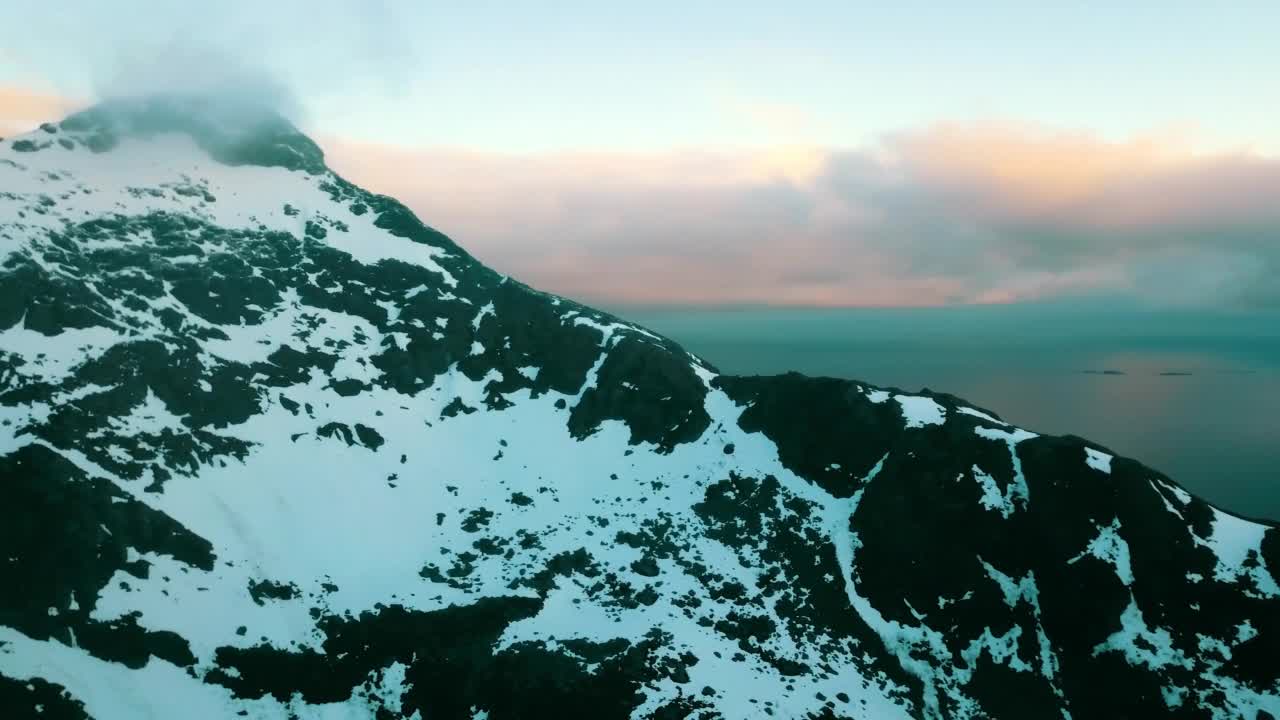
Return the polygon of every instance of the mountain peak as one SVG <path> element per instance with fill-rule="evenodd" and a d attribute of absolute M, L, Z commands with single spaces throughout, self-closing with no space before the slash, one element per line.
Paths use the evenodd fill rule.
<path fill-rule="evenodd" d="M 246 96 L 224 93 L 165 93 L 113 98 L 71 115 L 57 125 L 46 124 L 40 129 L 52 135 L 60 130 L 76 137 L 93 152 L 111 151 L 124 138 L 149 138 L 161 134 L 176 133 L 188 135 L 215 160 L 230 165 L 253 165 L 300 170 L 314 175 L 325 172 L 324 156 L 320 147 L 269 104 Z"/>

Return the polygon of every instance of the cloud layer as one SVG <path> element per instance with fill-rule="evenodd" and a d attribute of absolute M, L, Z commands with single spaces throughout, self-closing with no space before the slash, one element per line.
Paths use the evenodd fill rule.
<path fill-rule="evenodd" d="M 357 182 L 402 198 L 430 221 L 497 268 L 539 286 L 592 300 L 628 303 L 899 305 L 1009 302 L 1072 297 L 1123 297 L 1155 305 L 1280 306 L 1280 161 L 1252 154 L 1202 155 L 1169 134 L 1109 143 L 1093 136 L 1002 124 L 948 125 L 888 136 L 871 148 L 843 151 L 799 147 L 764 151 L 690 151 L 655 154 L 564 153 L 526 156 L 325 142 L 331 165 Z"/>
<path fill-rule="evenodd" d="M 1280 159 L 1248 153 L 1198 154 L 1184 137 L 1167 133 L 1112 143 L 1087 134 L 995 123 L 942 126 L 890 135 L 867 149 L 837 150 L 801 146 L 768 150 L 691 150 L 660 153 L 557 153 L 526 155 L 353 143 L 339 138 L 320 138 L 332 167 L 363 186 L 398 197 L 492 266 L 539 287 L 597 302 L 647 304 L 933 305 L 1105 297 L 1162 306 L 1280 307 Z M 76 108 L 76 101 L 0 85 L 0 135 L 13 134 Z"/>

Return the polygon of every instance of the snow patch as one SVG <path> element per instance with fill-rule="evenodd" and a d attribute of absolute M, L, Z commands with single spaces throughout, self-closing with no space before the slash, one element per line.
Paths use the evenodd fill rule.
<path fill-rule="evenodd" d="M 1205 543 L 1214 553 L 1217 559 L 1213 577 L 1220 582 L 1233 583 L 1243 576 L 1252 579 L 1259 593 L 1270 598 L 1280 596 L 1280 588 L 1266 566 L 1261 551 L 1261 544 L 1266 533 L 1275 531 L 1267 526 L 1245 520 L 1210 506 L 1213 513 L 1212 533 Z"/>
<path fill-rule="evenodd" d="M 1131 666 L 1145 665 L 1155 670 L 1174 665 L 1190 669 L 1193 663 L 1175 646 L 1168 630 L 1158 627 L 1151 629 L 1146 623 L 1143 615 L 1131 592 L 1130 601 L 1120 616 L 1121 628 L 1095 647 L 1092 653 L 1095 657 L 1106 652 L 1120 652 Z"/>
<path fill-rule="evenodd" d="M 992 507 L 1000 507 L 1002 514 L 1006 519 L 1013 510 L 1024 508 L 1029 501 L 1029 490 L 1016 449 L 1018 443 L 1036 437 L 1035 433 L 1015 428 L 1009 431 L 978 426 L 974 431 L 976 435 L 987 439 L 1005 443 L 1009 451 L 1014 472 L 1013 480 L 1003 493 L 999 493 L 993 479 L 984 473 L 986 480 L 978 476 L 979 482 L 983 484 L 984 492 L 982 501 L 985 507 L 990 502 Z M 975 467 L 975 477 L 981 472 Z M 999 497 L 999 506 L 994 504 Z"/>
<path fill-rule="evenodd" d="M 1120 535 L 1121 523 L 1116 517 L 1110 525 L 1103 527 L 1094 526 L 1098 531 L 1097 535 L 1091 540 L 1085 550 L 1067 561 L 1068 564 L 1074 564 L 1087 555 L 1104 561 L 1113 566 L 1118 577 L 1127 586 L 1132 586 L 1134 580 L 1128 544 Z"/>
<path fill-rule="evenodd" d="M 942 425 L 945 421 L 946 413 L 945 408 L 931 398 L 919 396 L 911 396 L 897 395 L 893 398 L 899 403 L 907 428 L 920 428 L 929 425 Z"/>
<path fill-rule="evenodd" d="M 957 408 L 957 412 L 967 415 L 979 418 L 985 421 L 1000 425 L 1008 426 L 1008 423 L 997 419 L 988 414 L 973 408 L 961 406 Z"/>
<path fill-rule="evenodd" d="M 1086 463 L 1089 467 L 1106 474 L 1111 474 L 1111 463 L 1114 456 L 1094 449 L 1085 447 Z"/>

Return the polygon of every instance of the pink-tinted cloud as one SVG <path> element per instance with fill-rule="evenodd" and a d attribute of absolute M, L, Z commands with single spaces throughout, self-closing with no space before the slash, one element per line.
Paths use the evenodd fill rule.
<path fill-rule="evenodd" d="M 887 157 L 903 166 L 913 177 L 928 184 L 968 192 L 984 192 L 991 200 L 1003 203 L 1005 211 L 1031 214 L 1048 211 L 1078 202 L 1114 186 L 1161 175 L 1190 161 L 1186 139 L 1174 133 L 1154 134 L 1121 142 L 1108 142 L 1083 132 L 1056 132 L 1032 126 L 1004 123 L 977 125 L 944 124 L 920 132 L 900 133 L 887 139 Z"/>
<path fill-rule="evenodd" d="M 325 142 L 332 165 L 358 182 L 399 197 L 490 264 L 538 286 L 594 300 L 643 303 L 886 305 L 1006 302 L 1117 293 L 1155 301 L 1223 304 L 1280 302 L 1271 277 L 1280 267 L 1280 161 L 1242 154 L 1199 155 L 1189 143 L 1170 133 L 1114 143 L 1083 134 L 995 124 L 938 128 L 890 136 L 873 148 L 848 152 L 799 147 L 772 151 L 508 155 Z"/>
<path fill-rule="evenodd" d="M 1005 124 L 977 126 L 944 125 L 925 132 L 899 134 L 888 140 L 889 157 L 920 185 L 954 193 L 980 208 L 984 215 L 1008 221 L 1020 218 L 1037 222 L 1057 221 L 1063 225 L 1118 230 L 1177 226 L 1193 223 L 1226 223 L 1267 215 L 1280 189 L 1277 160 L 1240 152 L 1211 154 L 1195 152 L 1189 134 L 1170 132 L 1149 135 L 1120 142 L 1106 141 L 1085 133 L 1056 133 L 1029 127 Z"/>
<path fill-rule="evenodd" d="M 919 305 L 1016 302 L 1079 296 L 1127 296 L 1159 303 L 1280 305 L 1280 159 L 1243 153 L 1198 153 L 1186 134 L 1164 133 L 1120 141 L 1008 123 L 950 125 L 890 135 L 868 149 L 836 150 L 800 145 L 768 149 L 508 155 L 482 151 L 398 147 L 320 138 L 332 167 L 362 185 L 397 197 L 486 262 L 537 287 L 597 302 L 696 304 Z M 79 102 L 0 85 L 0 134 L 28 128 L 74 109 Z"/>

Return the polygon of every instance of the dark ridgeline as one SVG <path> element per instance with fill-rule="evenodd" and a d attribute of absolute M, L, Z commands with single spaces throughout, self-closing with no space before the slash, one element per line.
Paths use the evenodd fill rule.
<path fill-rule="evenodd" d="M 1220 512 L 1139 463 L 1075 437 L 1033 436 L 944 393 L 910 395 L 831 378 L 722 376 L 667 341 L 605 314 L 531 289 L 485 267 L 394 200 L 364 191 L 329 173 L 315 144 L 275 117 L 229 132 L 216 122 L 193 122 L 184 101 L 152 100 L 96 109 L 0 146 L 0 170 L 31 179 L 31 187 L 6 186 L 0 217 L 0 339 L 50 343 L 63 332 L 106 329 L 126 337 L 52 375 L 26 348 L 0 346 L 0 410 L 6 411 L 0 463 L 0 717 L 85 717 L 104 693 L 102 679 L 26 669 L 23 654 L 75 652 L 85 668 L 115 668 L 131 679 L 170 665 L 178 681 L 225 689 L 229 716 L 360 700 L 373 718 L 431 718 L 720 717 L 747 696 L 753 712 L 780 717 L 877 717 L 869 692 L 912 717 L 1228 718 L 1280 704 L 1280 531 Z M 360 492 L 395 492 L 429 482 L 453 497 L 478 478 L 422 475 L 380 409 L 368 416 L 330 419 L 319 402 L 394 395 L 410 411 L 433 388 L 464 381 L 481 384 L 479 397 L 456 396 L 419 420 L 424 440 L 441 427 L 558 396 L 545 418 L 586 445 L 620 422 L 630 438 L 616 447 L 617 473 L 532 480 L 460 511 L 423 507 L 407 534 L 438 531 L 451 545 L 420 552 L 421 576 L 357 612 L 333 606 L 343 589 L 330 577 L 259 577 L 230 589 L 215 584 L 242 571 L 227 558 L 256 557 L 172 518 L 165 496 L 262 451 L 263 440 L 233 430 L 263 414 L 283 412 L 314 429 L 272 441 L 281 454 L 334 444 L 402 468 Z M 172 185 L 128 187 L 131 197 L 184 203 L 191 211 L 103 209 L 88 199 L 111 189 L 44 184 L 33 158 L 51 152 L 102 165 L 137 139 L 187 133 L 218 164 L 287 168 L 290 180 L 319 186 L 330 204 L 310 208 L 301 196 L 280 209 L 301 231 L 214 222 L 227 188 L 194 176 Z M 175 593 L 202 584 L 251 601 L 243 624 L 215 640 L 155 623 L 141 594 L 136 613 L 120 611 L 133 588 L 154 585 L 169 568 Z M 305 327 L 257 360 L 216 359 L 207 350 L 289 307 L 355 318 L 384 336 L 377 345 L 358 336 L 311 343 Z M 555 522 L 577 522 L 568 494 L 615 481 L 643 457 L 661 463 L 707 446 L 706 458 L 683 473 L 640 478 L 653 497 L 647 504 L 599 506 L 576 548 L 556 549 Z M 688 619 L 631 635 L 581 637 L 569 626 L 555 642 L 498 640 L 552 608 L 568 585 L 612 617 Z M 364 218 L 402 243 L 436 247 L 435 268 L 392 260 L 364 263 L 329 242 Z M 312 644 L 257 638 L 258 609 L 306 607 Z M 500 437 L 474 437 L 444 454 L 514 455 L 526 425 Z M 174 418 L 153 429 L 130 427 L 137 407 L 155 402 Z M 536 510 L 555 521 L 500 534 L 504 519 Z M 587 455 L 554 465 L 565 473 L 595 471 Z M 746 676 L 786 691 L 759 699 Z M 720 683 L 697 666 L 740 670 Z M 709 548 L 718 548 L 743 568 L 717 565 Z M 662 505 L 690 488 L 697 490 L 693 503 Z M 778 464 L 748 448 L 775 445 Z M 94 612 L 110 593 L 114 610 Z"/>

